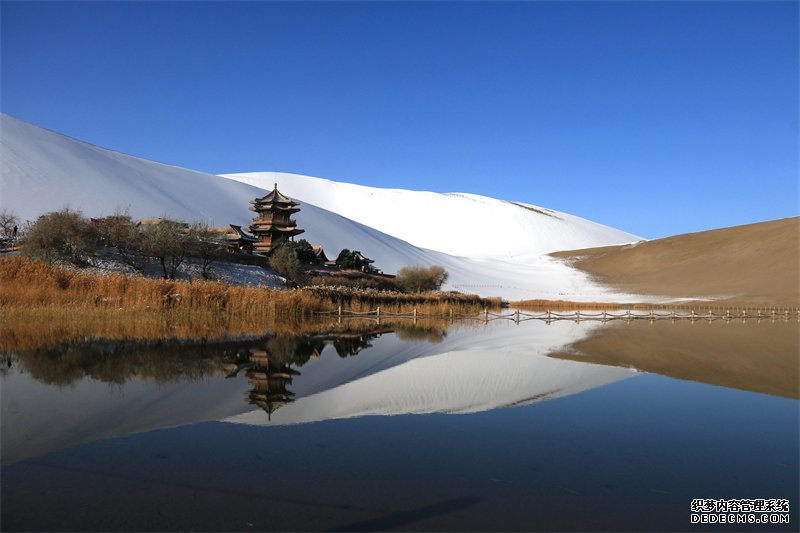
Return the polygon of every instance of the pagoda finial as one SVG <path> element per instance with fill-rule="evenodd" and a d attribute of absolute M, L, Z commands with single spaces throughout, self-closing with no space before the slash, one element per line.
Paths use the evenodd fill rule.
<path fill-rule="evenodd" d="M 274 185 L 274 190 L 277 191 L 277 182 L 275 182 Z"/>

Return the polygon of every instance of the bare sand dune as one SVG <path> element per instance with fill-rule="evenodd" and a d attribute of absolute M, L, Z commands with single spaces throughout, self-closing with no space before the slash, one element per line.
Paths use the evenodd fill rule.
<path fill-rule="evenodd" d="M 644 321 L 635 321 L 629 324 L 617 322 L 594 330 L 587 338 L 578 341 L 555 353 L 551 357 L 615 366 L 628 367 L 677 378 L 796 399 L 800 398 L 798 366 L 798 351 L 800 347 L 800 325 L 795 321 L 762 321 L 748 320 L 745 324 L 735 320 L 729 324 L 721 321 L 710 323 L 700 321 L 693 324 L 685 321 L 648 323 Z"/>
<path fill-rule="evenodd" d="M 710 298 L 728 303 L 761 304 L 780 306 L 797 306 L 800 302 L 800 217 L 785 219 L 681 235 L 634 244 L 557 252 L 550 255 L 568 261 L 575 267 L 593 276 L 597 281 L 628 292 L 670 298 Z"/>

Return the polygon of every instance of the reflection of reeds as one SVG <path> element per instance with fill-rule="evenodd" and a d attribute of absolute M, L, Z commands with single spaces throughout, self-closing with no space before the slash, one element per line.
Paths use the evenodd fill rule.
<path fill-rule="evenodd" d="M 166 328 L 154 322 L 140 322 L 141 330 L 124 326 L 130 321 L 114 321 L 100 331 L 101 323 L 89 324 L 79 321 L 54 327 L 22 324 L 2 331 L 0 353 L 1 373 L 14 365 L 38 380 L 57 385 L 67 385 L 86 377 L 109 383 L 123 383 L 131 378 L 161 381 L 181 379 L 200 379 L 210 375 L 226 376 L 245 353 L 247 358 L 254 350 L 268 353 L 270 361 L 302 367 L 314 354 L 319 354 L 327 344 L 332 344 L 340 357 L 354 356 L 370 345 L 369 341 L 380 335 L 396 331 L 400 338 L 438 342 L 446 335 L 446 322 L 425 320 L 414 324 L 398 324 L 398 329 L 384 323 L 379 325 L 374 321 L 359 321 L 355 323 L 302 323 L 267 333 L 263 329 L 256 334 L 234 335 L 202 325 L 201 329 Z M 181 338 L 180 333 L 194 331 L 194 336 Z M 216 333 L 215 337 L 205 336 L 211 332 Z"/>
<path fill-rule="evenodd" d="M 168 310 L 173 316 L 184 315 L 208 314 L 264 321 L 272 319 L 284 320 L 310 317 L 316 312 L 335 310 L 340 306 L 347 310 L 360 311 L 382 306 L 388 311 L 401 312 L 417 308 L 420 312 L 443 315 L 453 309 L 457 311 L 474 311 L 490 303 L 476 296 L 445 293 L 405 294 L 366 290 L 342 289 L 323 287 L 295 290 L 278 290 L 261 287 L 240 286 L 211 281 L 188 281 L 153 279 L 114 273 L 102 275 L 68 269 L 21 257 L 7 257 L 0 260 L 0 307 L 6 315 L 33 309 L 51 309 L 72 315 L 123 312 L 148 312 L 160 315 Z"/>
<path fill-rule="evenodd" d="M 509 307 L 520 309 L 539 310 L 613 310 L 623 308 L 621 304 L 596 302 L 576 302 L 560 300 L 526 300 L 510 302 Z"/>

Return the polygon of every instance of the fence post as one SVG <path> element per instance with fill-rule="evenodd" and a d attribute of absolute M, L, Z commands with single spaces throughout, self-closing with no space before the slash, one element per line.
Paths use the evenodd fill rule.
<path fill-rule="evenodd" d="M 378 306 L 376 312 L 377 319 L 378 317 L 379 319 L 381 314 L 380 307 L 381 306 Z"/>
<path fill-rule="evenodd" d="M 485 322 L 487 322 L 488 324 L 489 316 L 489 312 L 488 308 L 489 307 L 485 308 Z"/>
<path fill-rule="evenodd" d="M 342 316 L 342 307 L 340 304 L 338 307 L 338 317 L 341 318 Z"/>
<path fill-rule="evenodd" d="M 515 313 L 515 323 L 518 324 L 520 323 L 520 311 L 517 309 Z"/>

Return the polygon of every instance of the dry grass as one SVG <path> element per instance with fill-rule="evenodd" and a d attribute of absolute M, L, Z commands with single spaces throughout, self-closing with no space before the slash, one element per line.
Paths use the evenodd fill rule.
<path fill-rule="evenodd" d="M 22 257 L 0 257 L 0 311 L 3 315 L 0 330 L 3 336 L 14 335 L 20 324 L 28 322 L 79 332 L 85 323 L 87 334 L 105 336 L 103 323 L 114 331 L 113 338 L 139 338 L 142 332 L 153 332 L 156 338 L 171 332 L 180 336 L 206 336 L 255 333 L 269 327 L 296 328 L 299 323 L 314 317 L 316 312 L 335 311 L 340 305 L 344 310 L 361 311 L 373 310 L 378 306 L 388 312 L 407 313 L 417 308 L 418 312 L 430 315 L 447 315 L 451 309 L 458 313 L 473 313 L 493 303 L 475 296 L 443 293 L 407 294 L 347 288 L 315 287 L 299 290 L 278 290 L 259 287 L 229 285 L 221 282 L 161 280 L 119 274 L 99 275 L 53 265 Z"/>
<path fill-rule="evenodd" d="M 101 309 L 133 311 L 171 311 L 185 313 L 222 313 L 262 317 L 300 317 L 333 307 L 301 291 L 283 291 L 247 286 L 235 286 L 213 281 L 195 282 L 144 278 L 116 273 L 100 275 L 74 270 L 21 257 L 0 258 L 0 307 L 7 310 L 57 308 L 63 311 L 88 313 Z"/>
<path fill-rule="evenodd" d="M 710 312 L 720 315 L 728 313 L 735 315 L 745 312 L 752 313 L 759 311 L 766 313 L 774 312 L 781 314 L 788 310 L 792 315 L 798 311 L 798 306 L 776 306 L 770 303 L 761 303 L 755 302 L 747 304 L 740 304 L 725 302 L 710 302 L 698 301 L 669 304 L 635 303 L 583 302 L 576 302 L 560 300 L 524 300 L 509 302 L 509 307 L 524 310 L 540 311 L 553 310 L 604 310 L 608 311 L 617 310 L 640 310 L 688 313 L 693 310 L 699 312 Z"/>
<path fill-rule="evenodd" d="M 555 309 L 562 310 L 614 310 L 622 308 L 622 304 L 613 303 L 591 302 L 576 302 L 561 300 L 544 300 L 539 299 L 535 300 L 525 300 L 509 302 L 509 307 L 525 310 L 551 310 Z"/>

